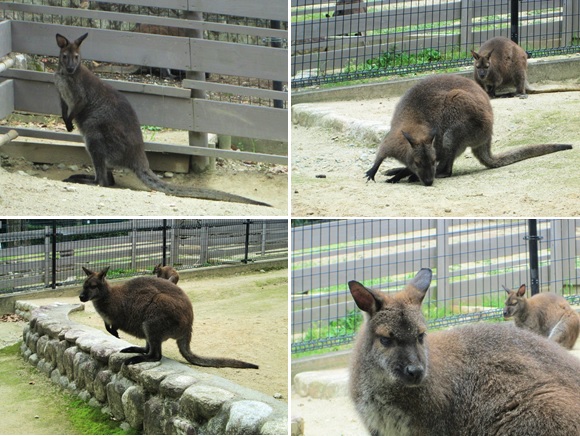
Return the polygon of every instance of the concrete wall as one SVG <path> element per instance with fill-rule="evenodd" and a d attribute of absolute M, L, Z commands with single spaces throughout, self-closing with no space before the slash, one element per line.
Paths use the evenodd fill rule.
<path fill-rule="evenodd" d="M 362 100 L 380 97 L 387 97 L 400 96 L 419 81 L 426 77 L 426 74 L 415 78 L 392 80 L 385 78 L 383 82 L 315 90 L 292 90 L 292 104 L 330 101 L 353 100 Z M 528 79 L 532 87 L 536 82 L 548 81 L 552 82 L 570 80 L 577 80 L 580 67 L 580 56 L 569 56 L 564 59 L 552 60 L 544 58 L 540 59 L 532 59 L 528 61 Z M 470 67 L 467 71 L 454 73 L 468 77 L 473 77 L 473 71 Z"/>
<path fill-rule="evenodd" d="M 23 343 L 21 349 L 24 359 L 48 376 L 55 383 L 77 395 L 84 401 L 123 422 L 122 426 L 135 428 L 146 434 L 288 434 L 288 411 L 286 403 L 274 399 L 266 395 L 169 359 L 127 366 L 122 363 L 129 355 L 118 352 L 131 344 L 95 329 L 69 320 L 68 315 L 71 311 L 84 310 L 84 305 L 55 304 L 39 307 L 25 301 L 17 301 L 15 312 L 29 320 L 23 331 Z"/>

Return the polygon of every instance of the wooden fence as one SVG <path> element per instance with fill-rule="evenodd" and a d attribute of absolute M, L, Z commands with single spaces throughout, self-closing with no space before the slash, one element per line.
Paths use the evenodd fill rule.
<path fill-rule="evenodd" d="M 512 288 L 526 282 L 530 287 L 528 245 L 529 232 L 526 220 L 434 220 L 354 220 L 330 222 L 292 229 L 292 334 L 299 347 L 306 331 L 346 318 L 356 307 L 347 288 L 348 281 L 355 280 L 386 291 L 399 291 L 420 268 L 427 267 L 434 270 L 434 278 L 425 302 L 432 310 L 432 317 L 451 316 L 476 313 L 476 318 L 490 308 L 497 310 L 506 297 L 501 285 Z M 580 220 L 543 220 L 538 222 L 540 290 L 569 295 L 580 295 Z"/>
<path fill-rule="evenodd" d="M 178 269 L 229 264 L 250 263 L 254 261 L 287 257 L 288 247 L 287 220 L 162 220 L 136 219 L 111 223 L 80 225 L 59 225 L 54 233 L 51 225 L 35 230 L 0 233 L 0 293 L 12 292 L 27 289 L 50 287 L 54 276 L 57 284 L 79 283 L 83 278 L 82 265 L 95 270 L 109 265 L 116 276 L 132 276 L 140 274 L 150 274 L 155 265 L 162 262 L 165 242 L 166 263 Z M 85 239 L 96 234 L 98 239 Z"/>
<path fill-rule="evenodd" d="M 465 65 L 471 63 L 469 50 L 478 48 L 481 43 L 494 36 L 511 37 L 510 10 L 510 1 L 463 0 L 419 1 L 366 0 L 367 12 L 348 15 L 331 16 L 338 3 L 319 0 L 292 0 L 292 42 L 291 46 L 293 86 L 304 86 L 320 81 L 330 81 L 334 75 L 339 79 L 348 72 L 356 72 L 360 74 L 377 75 L 377 70 L 365 69 L 367 60 L 378 58 L 385 53 L 415 55 L 426 49 L 436 50 L 441 56 L 439 66 L 444 67 L 452 61 Z M 580 45 L 580 7 L 577 1 L 556 0 L 538 1 L 519 2 L 519 18 L 518 35 L 520 44 L 527 50 L 552 49 Z M 409 70 L 418 65 L 401 64 L 398 71 Z M 434 62 L 429 69 L 437 68 L 438 64 Z M 398 68 L 392 68 L 394 75 Z"/>
<path fill-rule="evenodd" d="M 167 0 L 162 7 L 154 0 L 108 1 L 97 0 L 75 8 L 48 5 L 0 1 L 0 18 L 4 13 L 5 21 L 0 22 L 0 58 L 11 52 L 57 57 L 56 32 L 74 39 L 87 31 L 90 35 L 83 45 L 83 58 L 105 63 L 128 64 L 189 72 L 182 88 L 114 80 L 105 80 L 125 94 L 136 110 L 141 124 L 191 131 L 190 146 L 153 143 L 146 143 L 146 151 L 168 153 L 177 156 L 206 156 L 287 164 L 287 148 L 279 154 L 244 152 L 207 148 L 207 133 L 288 143 L 288 120 L 286 108 L 205 99 L 206 92 L 231 94 L 286 103 L 289 94 L 282 89 L 261 89 L 249 86 L 204 82 L 204 73 L 212 73 L 265 80 L 284 85 L 288 80 L 288 52 L 278 41 L 287 41 L 288 31 L 279 28 L 257 27 L 203 21 L 202 12 L 260 18 L 266 22 L 286 22 L 288 7 L 286 0 L 189 1 L 181 0 Z M 0 73 L 0 119 L 14 111 L 60 115 L 59 101 L 51 73 L 12 69 Z M 36 129 L 17 129 L 21 136 L 76 143 L 83 142 L 79 135 Z M 249 36 L 255 44 L 236 43 L 203 39 L 203 32 L 226 32 Z M 136 32 L 135 27 L 144 25 L 166 29 L 162 34 Z M 115 12 L 109 11 L 111 4 L 118 7 Z M 4 133 L 9 127 L 2 127 L 0 133 Z"/>

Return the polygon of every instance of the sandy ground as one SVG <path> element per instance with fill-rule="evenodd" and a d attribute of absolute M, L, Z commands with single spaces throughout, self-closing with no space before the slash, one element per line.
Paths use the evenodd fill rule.
<path fill-rule="evenodd" d="M 67 167 L 60 169 L 55 165 L 36 165 L 17 156 L 8 156 L 0 150 L 0 207 L 6 216 L 114 216 L 288 216 L 288 172 L 286 166 L 259 164 L 250 164 L 239 161 L 225 161 L 215 166 L 216 170 L 201 175 L 189 174 L 177 174 L 166 181 L 173 184 L 215 189 L 267 203 L 273 207 L 175 197 L 159 192 L 149 191 L 129 170 L 115 170 L 116 187 L 106 188 L 61 182 L 72 174 L 83 172 L 93 174 L 92 168 L 84 168 L 74 171 Z M 187 139 L 186 132 L 156 132 L 155 142 L 186 143 Z"/>
<path fill-rule="evenodd" d="M 523 145 L 545 143 L 559 143 L 574 144 L 574 149 L 523 161 L 506 167 L 490 170 L 482 166 L 468 151 L 456 160 L 453 178 L 437 179 L 431 188 L 415 183 L 386 184 L 383 172 L 401 165 L 393 159 L 385 160 L 376 177 L 377 183 L 367 182 L 363 175 L 373 165 L 377 144 L 356 142 L 347 132 L 315 127 L 305 127 L 295 124 L 291 129 L 292 165 L 292 215 L 296 217 L 324 216 L 329 217 L 378 216 L 401 217 L 459 217 L 504 216 L 568 217 L 580 215 L 580 142 L 580 92 L 529 95 L 529 99 L 501 98 L 492 100 L 495 120 L 493 150 L 503 151 Z M 388 126 L 398 98 L 312 104 L 342 116 L 369 122 L 383 122 Z"/>
<path fill-rule="evenodd" d="M 221 377 L 272 396 L 281 393 L 281 401 L 288 401 L 288 314 L 287 297 L 288 273 L 286 269 L 273 271 L 211 278 L 181 279 L 178 284 L 191 298 L 194 311 L 192 350 L 200 355 L 235 358 L 258 364 L 260 369 L 210 368 L 195 368 Z M 71 319 L 106 332 L 102 321 L 90 302 L 85 304 L 85 311 L 71 314 Z M 0 323 L 0 345 L 20 340 L 23 323 Z M 163 343 L 163 355 L 183 363 L 188 364 L 179 353 L 175 341 L 169 340 Z M 123 332 L 119 332 L 120 338 L 141 346 L 143 341 L 132 337 Z M 56 299 L 35 299 L 34 303 L 39 305 L 53 303 Z M 65 303 L 79 303 L 78 297 L 57 299 Z"/>

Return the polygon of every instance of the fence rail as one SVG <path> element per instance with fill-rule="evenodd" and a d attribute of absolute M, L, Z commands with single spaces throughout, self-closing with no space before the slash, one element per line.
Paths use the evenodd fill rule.
<path fill-rule="evenodd" d="M 251 262 L 286 257 L 288 250 L 287 220 L 122 220 L 112 223 L 75 225 L 69 219 L 58 223 L 41 223 L 37 230 L 0 232 L 0 293 L 4 293 L 76 283 L 83 279 L 81 265 L 95 270 L 109 265 L 114 276 L 120 277 L 151 273 L 157 263 L 172 264 L 177 270 L 197 267 Z M 33 219 L 31 224 L 39 223 Z"/>
<path fill-rule="evenodd" d="M 494 36 L 514 37 L 533 57 L 577 52 L 580 47 L 580 7 L 577 2 L 559 0 L 522 2 L 514 0 L 519 10 L 517 27 L 512 28 L 510 1 L 461 0 L 412 2 L 407 0 L 347 1 L 291 0 L 292 26 L 292 86 L 297 87 L 362 78 L 431 70 L 472 64 L 470 49 L 477 50 L 481 43 Z M 356 7 L 366 5 L 366 11 L 362 12 Z M 340 15 L 332 11 L 344 9 Z"/>
<path fill-rule="evenodd" d="M 83 46 L 83 58 L 106 65 L 114 63 L 115 78 L 107 81 L 126 95 L 135 109 L 142 124 L 191 131 L 199 134 L 190 137 L 191 145 L 199 147 L 187 150 L 187 146 L 147 144 L 145 149 L 177 154 L 209 156 L 281 164 L 287 164 L 287 152 L 247 152 L 242 156 L 227 150 L 207 150 L 207 133 L 213 134 L 288 143 L 287 108 L 288 94 L 283 85 L 287 83 L 288 59 L 286 46 L 288 31 L 279 25 L 286 22 L 288 6 L 285 0 L 258 1 L 173 1 L 169 2 L 139 1 L 91 2 L 87 8 L 75 7 L 68 2 L 61 3 L 44 0 L 36 0 L 32 3 L 21 1 L 0 1 L 0 34 L 0 57 L 12 52 L 44 56 L 57 56 L 58 52 L 54 36 L 57 32 L 75 38 L 88 31 L 90 36 Z M 42 114 L 60 115 L 60 110 L 52 73 L 11 69 L 0 74 L 0 84 L 5 90 L 3 94 L 13 97 L 0 100 L 0 118 L 15 110 Z M 190 73 L 184 87 L 135 83 L 119 80 L 126 77 L 124 71 L 133 71 L 127 65 Z M 211 21 L 201 19 L 201 12 L 220 15 L 221 19 Z M 204 73 L 220 78 L 206 84 L 203 79 Z M 252 26 L 242 23 L 248 17 L 260 24 Z M 39 129 L 34 137 L 40 137 L 46 130 Z M 237 77 L 239 85 L 232 84 Z"/>
<path fill-rule="evenodd" d="M 358 312 L 347 288 L 347 281 L 355 280 L 386 291 L 398 291 L 423 266 L 434 270 L 434 279 L 425 301 L 429 322 L 436 326 L 472 321 L 501 315 L 505 293 L 502 286 L 514 287 L 524 283 L 531 284 L 528 240 L 530 236 L 527 220 L 353 220 L 329 222 L 292 228 L 292 351 L 298 352 L 352 342 L 354 331 L 347 332 L 342 328 Z M 555 292 L 580 302 L 580 220 L 540 220 L 538 224 L 539 252 L 539 266 L 536 272 L 541 290 Z"/>

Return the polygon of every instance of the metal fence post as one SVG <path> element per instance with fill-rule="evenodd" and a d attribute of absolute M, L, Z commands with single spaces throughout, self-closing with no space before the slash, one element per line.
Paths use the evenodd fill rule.
<path fill-rule="evenodd" d="M 244 258 L 241 262 L 247 264 L 249 259 L 248 260 L 249 246 L 249 241 L 250 225 L 250 221 L 248 218 L 246 221 L 246 232 L 245 243 Z"/>
<path fill-rule="evenodd" d="M 204 223 L 201 228 L 200 243 L 200 263 L 202 267 L 207 263 L 208 259 L 209 243 L 209 226 Z"/>
<path fill-rule="evenodd" d="M 511 26 L 511 40 L 517 44 L 519 43 L 519 0 L 511 0 L 510 24 Z"/>
<path fill-rule="evenodd" d="M 525 239 L 529 241 L 530 274 L 530 287 L 532 296 L 539 293 L 539 273 L 538 250 L 538 240 L 542 239 L 537 233 L 537 220 L 533 219 L 528 219 L 528 235 Z"/>
<path fill-rule="evenodd" d="M 162 253 L 162 262 L 163 266 L 165 266 L 167 262 L 167 219 L 163 219 L 162 232 L 162 246 L 163 244 Z"/>

